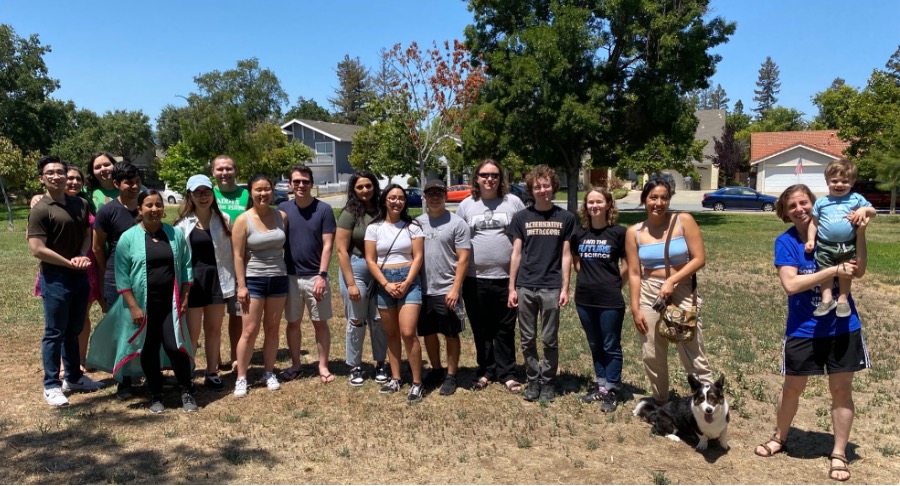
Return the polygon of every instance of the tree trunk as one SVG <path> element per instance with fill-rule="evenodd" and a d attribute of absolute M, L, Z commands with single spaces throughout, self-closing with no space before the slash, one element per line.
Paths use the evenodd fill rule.
<path fill-rule="evenodd" d="M 0 191 L 2 191 L 4 202 L 7 208 L 8 214 L 8 231 L 13 231 L 14 229 L 12 208 L 9 199 L 6 189 L 5 184 L 3 177 L 0 177 Z"/>
<path fill-rule="evenodd" d="M 426 199 L 424 195 L 424 189 L 426 181 L 425 166 L 424 161 L 420 160 L 416 163 L 419 169 L 419 185 L 422 192 L 421 204 L 422 206 L 423 212 L 425 212 L 426 206 Z"/>
<path fill-rule="evenodd" d="M 567 193 L 567 209 L 571 212 L 576 215 L 578 214 L 578 183 L 579 167 L 570 165 L 566 167 L 566 176 L 568 188 Z"/>

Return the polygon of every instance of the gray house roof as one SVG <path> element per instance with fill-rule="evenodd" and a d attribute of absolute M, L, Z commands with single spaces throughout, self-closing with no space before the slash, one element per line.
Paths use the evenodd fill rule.
<path fill-rule="evenodd" d="M 703 149 L 704 162 L 709 161 L 708 157 L 715 155 L 715 138 L 721 139 L 724 131 L 726 119 L 726 110 L 715 109 L 713 110 L 699 110 L 694 112 L 695 116 L 699 121 L 695 134 L 695 140 L 705 140 L 708 142 Z"/>
<path fill-rule="evenodd" d="M 282 131 L 287 134 L 289 132 L 288 128 L 295 123 L 323 134 L 339 142 L 352 142 L 353 137 L 356 132 L 363 129 L 363 127 L 354 125 L 326 122 L 307 120 L 293 119 L 281 126 Z"/>

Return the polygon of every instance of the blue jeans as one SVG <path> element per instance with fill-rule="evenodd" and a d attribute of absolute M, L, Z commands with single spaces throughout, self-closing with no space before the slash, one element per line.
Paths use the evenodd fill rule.
<path fill-rule="evenodd" d="M 592 356 L 595 374 L 599 385 L 610 391 L 614 391 L 620 388 L 623 357 L 621 342 L 621 337 L 625 308 L 616 309 L 577 305 L 576 309 L 584 329 Z"/>
<path fill-rule="evenodd" d="M 82 376 L 78 337 L 83 328 L 85 316 L 88 308 L 89 286 L 88 275 L 83 271 L 79 271 L 56 268 L 50 265 L 44 265 L 40 277 L 40 284 L 45 322 L 45 329 L 41 347 L 44 372 L 44 388 L 60 388 L 62 384 L 59 378 L 60 358 L 63 362 L 66 380 L 70 382 L 78 382 Z"/>
<path fill-rule="evenodd" d="M 369 272 L 364 258 L 351 254 L 350 263 L 355 283 L 360 293 L 360 300 L 353 302 L 349 297 L 345 280 L 342 272 L 338 272 L 341 292 L 345 306 L 345 312 L 347 317 L 346 336 L 346 363 L 352 367 L 360 366 L 362 362 L 363 345 L 367 327 L 369 328 L 373 357 L 375 361 L 385 361 L 387 349 L 387 339 L 376 306 L 376 298 L 366 299 L 368 287 L 375 284 Z M 352 325 L 355 321 L 359 326 Z"/>

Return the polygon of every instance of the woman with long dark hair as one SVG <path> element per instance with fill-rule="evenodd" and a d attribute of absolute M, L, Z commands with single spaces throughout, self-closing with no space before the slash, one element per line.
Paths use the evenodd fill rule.
<path fill-rule="evenodd" d="M 238 300 L 241 306 L 243 327 L 237 350 L 237 378 L 234 391 L 235 397 L 245 397 L 248 392 L 247 372 L 260 328 L 264 331 L 263 357 L 264 372 L 263 379 L 270 391 L 280 390 L 280 383 L 274 372 L 279 336 L 279 326 L 288 293 L 288 279 L 283 250 L 286 239 L 286 215 L 272 206 L 274 185 L 269 177 L 257 173 L 248 184 L 250 195 L 247 210 L 236 219 L 232 232 L 232 242 Z"/>
<path fill-rule="evenodd" d="M 119 189 L 114 186 L 112 176 L 114 167 L 116 161 L 113 155 L 107 152 L 96 152 L 91 157 L 87 165 L 87 190 L 95 213 L 98 210 L 105 204 L 117 198 L 119 194 Z"/>
<path fill-rule="evenodd" d="M 417 325 L 422 299 L 419 275 L 424 256 L 424 235 L 421 225 L 408 214 L 405 190 L 397 184 L 391 184 L 384 191 L 378 201 L 379 214 L 368 227 L 365 234 L 365 251 L 367 267 L 377 285 L 377 303 L 388 344 L 388 356 L 391 367 L 391 380 L 381 388 L 381 393 L 389 394 L 399 392 L 401 385 L 401 341 L 405 345 L 413 379 L 413 383 L 407 398 L 409 403 L 421 401 L 424 396 L 424 389 L 422 385 L 422 350 L 417 334 Z"/>
<path fill-rule="evenodd" d="M 192 252 L 191 264 L 193 269 L 194 287 L 189 299 L 187 313 L 187 323 L 194 352 L 198 349 L 201 326 L 205 335 L 206 371 L 204 382 L 205 386 L 216 391 L 224 390 L 224 385 L 218 375 L 218 367 L 220 363 L 221 329 L 227 299 L 235 295 L 234 263 L 229 219 L 218 207 L 213 191 L 213 184 L 207 175 L 198 174 L 191 177 L 187 183 L 187 192 L 179 214 L 174 223 L 175 227 L 181 229 Z"/>
<path fill-rule="evenodd" d="M 337 220 L 336 247 L 340 270 L 339 279 L 347 317 L 346 336 L 346 364 L 351 367 L 349 382 L 351 386 L 362 386 L 365 380 L 362 368 L 363 345 L 367 328 L 369 329 L 373 356 L 375 362 L 374 377 L 377 383 L 385 383 L 388 379 L 385 366 L 387 346 L 386 337 L 379 314 L 376 310 L 376 299 L 374 295 L 370 299 L 368 289 L 375 284 L 366 264 L 365 253 L 365 235 L 367 227 L 379 214 L 377 202 L 381 194 L 377 177 L 367 170 L 361 170 L 352 175 L 348 182 L 347 201 Z"/>

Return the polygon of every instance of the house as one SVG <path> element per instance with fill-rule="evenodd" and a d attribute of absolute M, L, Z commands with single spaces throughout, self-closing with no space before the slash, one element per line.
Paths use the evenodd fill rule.
<path fill-rule="evenodd" d="M 751 133 L 751 145 L 750 166 L 757 166 L 756 189 L 761 192 L 773 194 L 780 193 L 790 185 L 801 183 L 806 185 L 817 195 L 827 194 L 828 190 L 824 175 L 824 170 L 828 163 L 842 157 L 849 143 L 840 139 L 837 130 L 821 130 L 816 131 L 767 132 Z"/>
<path fill-rule="evenodd" d="M 699 122 L 693 139 L 707 142 L 703 149 L 702 160 L 691 160 L 699 176 L 699 181 L 695 180 L 690 183 L 691 188 L 686 184 L 684 176 L 678 172 L 673 170 L 662 171 L 672 175 L 677 189 L 698 190 L 708 191 L 718 189 L 719 179 L 719 169 L 712 164 L 710 157 L 715 156 L 715 139 L 721 139 L 724 131 L 726 119 L 726 111 L 719 109 L 699 110 L 694 113 Z"/>
<path fill-rule="evenodd" d="M 349 163 L 349 156 L 352 150 L 353 135 L 364 127 L 335 123 L 307 120 L 293 119 L 281 126 L 282 132 L 288 136 L 289 141 L 296 141 L 301 142 L 313 149 L 315 156 L 313 160 L 307 164 L 312 170 L 316 184 L 322 184 L 346 181 L 355 171 Z"/>

